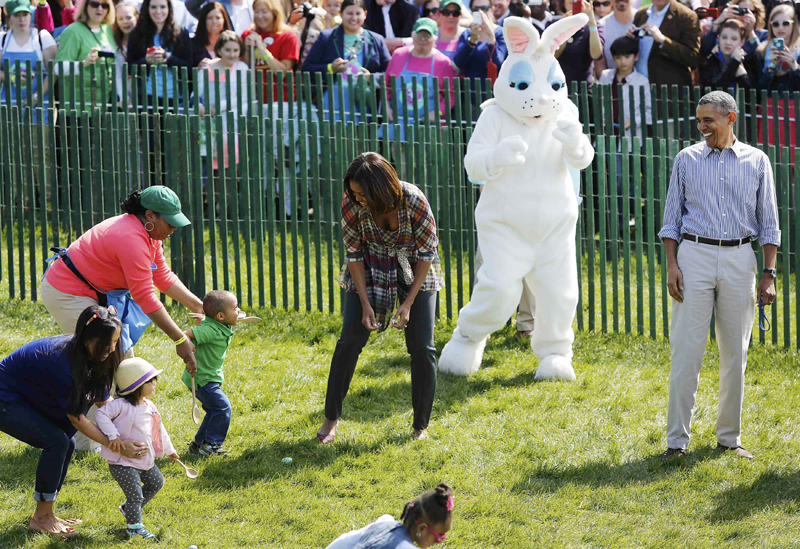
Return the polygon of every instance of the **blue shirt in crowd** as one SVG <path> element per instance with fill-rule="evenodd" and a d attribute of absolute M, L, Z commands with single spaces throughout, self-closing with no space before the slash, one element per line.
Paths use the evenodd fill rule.
<path fill-rule="evenodd" d="M 649 56 L 654 44 L 654 40 L 649 34 L 639 41 L 639 56 L 635 66 L 636 70 L 640 73 L 649 78 L 648 67 L 648 62 Z M 661 25 L 671 4 L 669 2 L 661 11 L 655 11 L 653 5 L 650 5 L 647 10 L 648 18 L 646 23 L 650 23 L 660 28 Z"/>

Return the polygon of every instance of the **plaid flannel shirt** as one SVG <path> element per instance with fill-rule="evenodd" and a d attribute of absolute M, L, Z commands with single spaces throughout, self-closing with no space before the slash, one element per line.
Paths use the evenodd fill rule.
<path fill-rule="evenodd" d="M 404 201 L 398 212 L 399 228 L 394 231 L 387 231 L 377 226 L 369 210 L 350 200 L 345 192 L 342 203 L 342 230 L 346 253 L 346 262 L 340 276 L 340 286 L 350 292 L 357 292 L 346 263 L 364 261 L 366 283 L 368 298 L 381 332 L 388 327 L 398 298 L 404 301 L 413 282 L 413 269 L 418 261 L 428 261 L 432 264 L 420 291 L 440 290 L 445 286 L 437 250 L 438 242 L 436 222 L 425 195 L 415 185 L 401 181 Z"/>

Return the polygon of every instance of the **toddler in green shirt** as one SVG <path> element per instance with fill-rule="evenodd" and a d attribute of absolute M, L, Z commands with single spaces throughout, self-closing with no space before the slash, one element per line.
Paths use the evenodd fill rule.
<path fill-rule="evenodd" d="M 229 429 L 231 416 L 231 404 L 222 389 L 223 380 L 223 362 L 233 334 L 231 327 L 237 325 L 240 312 L 236 296 L 228 291 L 216 290 L 210 292 L 204 297 L 203 306 L 205 317 L 199 325 L 185 331 L 185 335 L 195 343 L 196 349 L 197 370 L 195 375 L 196 395 L 206 413 L 194 440 L 189 446 L 188 453 L 192 455 L 208 456 L 226 454 L 222 447 Z M 191 391 L 191 375 L 185 370 L 181 379 Z"/>

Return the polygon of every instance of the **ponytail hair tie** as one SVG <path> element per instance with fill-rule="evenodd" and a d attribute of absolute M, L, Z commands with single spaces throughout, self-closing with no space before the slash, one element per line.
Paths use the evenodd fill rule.
<path fill-rule="evenodd" d="M 413 502 L 409 504 L 409 508 L 414 508 L 415 506 L 415 502 L 414 504 Z"/>
<path fill-rule="evenodd" d="M 454 495 L 450 494 L 448 497 L 446 505 L 446 509 L 448 512 L 453 510 L 454 508 Z"/>

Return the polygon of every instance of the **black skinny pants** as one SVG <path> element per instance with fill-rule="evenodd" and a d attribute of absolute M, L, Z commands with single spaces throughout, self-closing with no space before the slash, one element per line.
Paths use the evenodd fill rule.
<path fill-rule="evenodd" d="M 413 429 L 426 429 L 429 422 L 436 388 L 437 376 L 436 352 L 434 341 L 435 308 L 438 291 L 420 291 L 417 296 L 410 310 L 409 322 L 405 330 L 406 347 L 411 357 L 411 381 L 412 403 L 414 414 Z M 370 332 L 362 323 L 362 307 L 357 293 L 348 292 L 345 299 L 344 314 L 342 331 L 333 355 L 328 382 L 325 407 L 325 417 L 330 420 L 337 420 L 341 415 L 343 401 L 348 391 L 360 353 L 368 341 Z"/>

